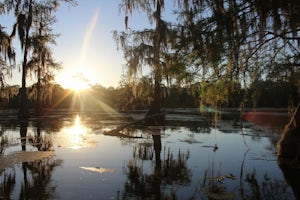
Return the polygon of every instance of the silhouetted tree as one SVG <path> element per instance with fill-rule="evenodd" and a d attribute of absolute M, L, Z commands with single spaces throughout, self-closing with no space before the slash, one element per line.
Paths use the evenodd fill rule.
<path fill-rule="evenodd" d="M 5 80 L 5 76 L 9 75 L 10 77 L 11 75 L 11 70 L 12 68 L 15 64 L 15 52 L 12 46 L 12 37 L 7 34 L 4 30 L 4 26 L 3 28 L 0 24 L 0 85 L 2 89 L 4 86 Z M 4 14 L 0 12 L 0 15 Z"/>
<path fill-rule="evenodd" d="M 54 76 L 52 72 L 53 69 L 57 69 L 61 66 L 53 61 L 51 49 L 49 48 L 48 44 L 55 44 L 55 37 L 57 36 L 52 33 L 51 27 L 55 21 L 55 18 L 52 16 L 51 11 L 44 8 L 47 5 L 40 5 L 42 12 L 39 13 L 37 18 L 35 22 L 35 30 L 32 37 L 33 43 L 33 47 L 32 58 L 28 64 L 32 70 L 36 73 L 37 77 L 36 92 L 36 112 L 41 115 L 41 105 L 46 98 L 42 96 L 52 96 L 51 85 L 48 83 L 53 80 Z"/>
<path fill-rule="evenodd" d="M 120 6 L 125 11 L 125 24 L 127 31 L 120 33 L 115 32 L 114 35 L 115 39 L 120 45 L 124 53 L 124 56 L 127 62 L 128 74 L 131 77 L 135 78 L 133 83 L 135 84 L 140 77 L 139 73 L 144 65 L 149 66 L 153 80 L 153 91 L 152 98 L 153 98 L 149 107 L 148 115 L 151 115 L 160 112 L 162 104 L 162 91 L 161 89 L 163 78 L 167 78 L 166 69 L 170 64 L 176 61 L 170 50 L 173 42 L 174 42 L 170 25 L 162 19 L 162 14 L 165 4 L 163 0 L 147 1 L 133 1 L 123 0 Z M 149 22 L 154 24 L 154 29 L 145 29 L 141 31 L 134 31 L 128 28 L 128 20 L 130 16 L 136 10 L 144 11 L 147 15 Z"/>
<path fill-rule="evenodd" d="M 180 19 L 177 32 L 179 40 L 177 47 L 183 55 L 187 57 L 187 65 L 198 67 L 200 81 L 212 83 L 216 81 L 224 85 L 224 92 L 216 95 L 227 97 L 235 92 L 233 86 L 237 83 L 242 84 L 242 87 L 246 88 L 254 81 L 262 79 L 274 71 L 274 65 L 282 65 L 282 68 L 276 68 L 284 71 L 288 71 L 288 80 L 293 80 L 297 71 L 299 71 L 299 50 L 298 46 L 299 36 L 299 17 L 300 3 L 292 0 L 286 1 L 279 0 L 263 1 L 241 1 L 231 0 L 225 1 L 221 0 L 203 0 L 199 1 L 184 1 L 179 12 Z M 206 98 L 207 93 L 201 93 L 200 98 Z M 292 101 L 290 101 L 291 106 L 294 106 Z M 292 83 L 287 87 L 293 87 Z M 246 95 L 242 100 L 246 101 Z M 294 98 L 292 94 L 290 98 Z"/>
<path fill-rule="evenodd" d="M 37 31 L 40 27 L 39 37 L 40 35 L 39 41 L 41 45 L 42 42 L 41 37 L 44 36 L 40 28 L 45 28 L 46 24 L 43 24 L 45 19 L 45 15 L 46 13 L 49 17 L 47 22 L 47 26 L 52 26 L 49 22 L 54 19 L 52 18 L 54 11 L 59 7 L 59 1 L 57 0 L 37 1 L 39 0 L 20 0 L 16 1 L 6 1 L 0 5 L 8 12 L 12 11 L 16 20 L 16 22 L 13 27 L 11 37 L 15 36 L 17 32 L 18 33 L 23 60 L 22 61 L 22 82 L 20 92 L 20 117 L 28 117 L 28 102 L 26 84 L 26 79 L 31 66 L 29 61 L 34 58 L 34 47 L 37 48 L 35 29 Z M 50 55 L 50 51 L 45 52 L 43 47 L 43 51 L 39 52 L 40 54 L 39 60 L 40 64 Z M 60 0 L 63 2 L 75 2 L 72 0 Z M 46 43 L 54 40 L 48 38 Z M 41 17 L 44 16 L 44 18 Z"/>
<path fill-rule="evenodd" d="M 9 35 L 5 32 L 4 27 L 1 26 L 1 23 L 0 25 L 0 102 L 3 106 L 5 103 L 5 101 L 8 97 L 6 91 L 4 91 L 5 82 L 5 78 L 8 76 L 11 77 L 11 70 L 15 65 L 15 52 L 12 45 L 12 36 Z M 0 15 L 0 16 L 6 13 L 1 8 Z M 4 6 L 0 4 L 0 7 Z"/>

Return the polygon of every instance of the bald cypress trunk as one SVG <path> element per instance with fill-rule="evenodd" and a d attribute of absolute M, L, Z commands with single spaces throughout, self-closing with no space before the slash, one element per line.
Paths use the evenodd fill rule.
<path fill-rule="evenodd" d="M 28 62 L 27 60 L 29 48 L 29 38 L 30 30 L 32 23 L 32 15 L 33 13 L 32 8 L 33 4 L 32 0 L 30 0 L 28 6 L 29 6 L 28 11 L 28 15 L 26 21 L 25 37 L 23 41 L 21 41 L 24 46 L 23 47 L 23 51 L 24 51 L 23 55 L 22 72 L 22 82 L 20 98 L 20 108 L 19 115 L 21 118 L 25 118 L 29 117 L 29 113 L 28 102 L 26 84 L 27 68 Z"/>
<path fill-rule="evenodd" d="M 284 129 L 280 139 L 277 145 L 277 154 L 279 159 L 297 160 L 300 161 L 300 101 L 294 113 L 291 117 L 289 122 Z"/>
<path fill-rule="evenodd" d="M 162 40 L 161 31 L 160 33 L 161 27 L 161 5 L 160 1 L 157 1 L 156 6 L 155 18 L 156 22 L 155 35 L 153 43 L 154 51 L 154 64 L 153 68 L 154 72 L 154 94 L 153 98 L 154 100 L 152 101 L 147 114 L 145 115 L 148 116 L 153 115 L 159 113 L 161 110 L 162 105 L 161 104 L 161 89 L 160 84 L 161 86 L 162 73 L 160 63 L 160 48 Z"/>
<path fill-rule="evenodd" d="M 26 71 L 27 55 L 27 51 L 25 48 L 24 54 L 24 58 L 22 66 L 22 86 L 20 90 L 20 106 L 19 115 L 21 118 L 25 118 L 29 116 L 28 103 L 27 93 L 26 84 Z"/>

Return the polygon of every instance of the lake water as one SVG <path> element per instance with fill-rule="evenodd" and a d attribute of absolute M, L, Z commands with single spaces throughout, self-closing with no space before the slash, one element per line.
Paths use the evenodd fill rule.
<path fill-rule="evenodd" d="M 63 110 L 50 112 L 41 118 L 31 118 L 27 121 L 18 121 L 14 111 L 6 111 L 1 113 L 0 174 L 0 199 L 174 199 L 295 199 L 300 190 L 297 181 L 299 177 L 299 169 L 288 169 L 279 167 L 276 156 L 276 144 L 280 136 L 282 127 L 276 127 L 257 125 L 245 121 L 243 128 L 236 126 L 235 120 L 231 117 L 223 117 L 215 125 L 195 110 L 168 110 L 166 117 L 165 125 L 148 127 L 133 125 L 127 127 L 117 134 L 112 134 L 108 131 L 144 116 L 144 112 L 126 113 L 103 113 L 94 111 L 84 112 L 74 112 Z"/>

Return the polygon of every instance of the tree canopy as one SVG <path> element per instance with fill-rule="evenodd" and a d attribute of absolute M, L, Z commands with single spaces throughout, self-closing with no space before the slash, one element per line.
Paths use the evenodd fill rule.
<path fill-rule="evenodd" d="M 5 58 L 7 57 L 13 59 L 15 58 L 13 51 L 10 49 L 13 49 L 11 41 L 17 34 L 20 43 L 22 62 L 22 82 L 20 92 L 20 117 L 28 117 L 28 108 L 26 82 L 29 71 L 36 73 L 38 78 L 37 91 L 37 98 L 39 103 L 40 97 L 40 90 L 42 79 L 45 81 L 50 81 L 52 76 L 50 69 L 54 69 L 58 67 L 51 56 L 52 54 L 49 44 L 55 44 L 55 39 L 56 35 L 52 33 L 52 29 L 51 27 L 56 20 L 54 14 L 59 6 L 59 2 L 66 2 L 71 3 L 75 0 L 48 0 L 44 1 L 34 0 L 5 0 L 0 3 L 0 14 L 13 14 L 15 21 L 12 26 L 13 26 L 12 32 L 9 37 L 1 36 L 6 42 L 2 44 L 1 53 Z"/>
<path fill-rule="evenodd" d="M 290 97 L 290 106 L 294 107 L 298 94 L 294 93 L 299 77 L 300 5 L 300 1 L 290 0 L 286 1 L 280 0 L 270 0 L 266 1 L 254 0 L 196 0 L 174 1 L 173 11 L 178 20 L 166 21 L 168 16 L 162 17 L 162 12 L 165 7 L 164 1 L 128 1 L 124 0 L 121 5 L 125 6 L 125 19 L 126 31 L 115 35 L 124 53 L 127 63 L 129 75 L 140 77 L 137 69 L 148 65 L 152 66 L 152 72 L 156 81 L 155 74 L 159 76 L 159 84 L 172 83 L 170 79 L 181 85 L 185 84 L 194 85 L 199 83 L 200 97 L 202 104 L 211 104 L 213 99 L 215 106 L 226 105 L 229 96 L 235 94 L 237 88 L 247 88 L 257 81 L 275 80 L 286 81 L 290 84 L 286 87 L 291 90 Z M 156 22 L 155 26 L 141 30 L 132 30 L 128 27 L 128 16 L 135 10 L 146 11 L 150 23 Z M 243 104 L 247 99 L 247 92 L 245 92 L 241 102 Z M 166 78 L 166 82 L 162 82 L 162 77 Z M 155 56 L 154 48 L 159 56 Z"/>
<path fill-rule="evenodd" d="M 179 13 L 181 20 L 179 24 L 180 29 L 179 36 L 181 37 L 179 49 L 182 49 L 183 54 L 191 56 L 188 64 L 197 66 L 201 72 L 202 80 L 211 82 L 222 81 L 226 86 L 225 91 L 231 93 L 233 83 L 242 83 L 244 88 L 255 81 L 264 79 L 272 74 L 279 77 L 286 73 L 287 78 L 291 83 L 290 87 L 295 84 L 292 80 L 295 79 L 296 72 L 299 72 L 299 41 L 300 37 L 299 33 L 300 23 L 299 13 L 300 9 L 300 2 L 294 1 L 283 1 L 279 0 L 259 1 L 219 0 L 207 1 L 185 1 Z M 273 74 L 276 69 L 278 74 Z"/>

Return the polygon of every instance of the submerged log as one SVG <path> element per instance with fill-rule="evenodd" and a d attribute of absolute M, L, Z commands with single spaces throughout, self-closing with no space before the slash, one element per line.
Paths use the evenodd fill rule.
<path fill-rule="evenodd" d="M 280 140 L 278 141 L 277 148 L 277 155 L 279 159 L 297 160 L 300 161 L 300 101 L 299 103 L 289 122 L 285 127 L 282 133 Z"/>
<path fill-rule="evenodd" d="M 124 137 L 137 138 L 141 138 L 139 137 L 134 137 L 126 135 L 122 133 L 120 133 L 120 131 L 130 126 L 135 125 L 141 124 L 146 122 L 146 123 L 150 120 L 152 120 L 156 118 L 159 118 L 165 115 L 165 112 L 161 112 L 161 113 L 154 114 L 149 116 L 147 116 L 141 119 L 136 120 L 132 122 L 127 123 L 123 125 L 109 131 L 104 132 L 104 135 L 108 135 L 115 136 Z"/>

